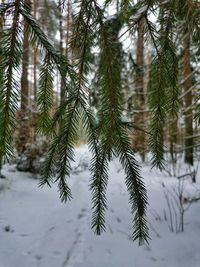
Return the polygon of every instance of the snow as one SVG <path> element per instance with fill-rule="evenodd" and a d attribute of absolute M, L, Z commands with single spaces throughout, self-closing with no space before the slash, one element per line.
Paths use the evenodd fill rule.
<path fill-rule="evenodd" d="M 131 241 L 131 217 L 126 188 L 124 182 L 124 174 L 117 160 L 112 161 L 110 168 L 110 179 L 107 192 L 109 209 L 106 214 L 107 231 L 100 236 L 95 236 L 90 227 L 91 219 L 91 197 L 88 186 L 90 176 L 87 164 L 89 157 L 86 147 L 76 148 L 76 160 L 69 183 L 72 189 L 73 200 L 66 204 L 60 202 L 56 185 L 51 188 L 46 187 L 38 188 L 38 181 L 29 174 L 15 171 L 10 165 L 4 167 L 3 174 L 8 178 L 0 181 L 0 267 L 122 267 L 200 267 L 199 243 L 200 233 L 200 203 L 195 201 L 185 213 L 185 232 L 176 234 L 169 231 L 169 211 L 164 194 L 163 182 L 170 192 L 176 192 L 178 185 L 177 179 L 170 177 L 147 166 L 142 166 L 142 172 L 148 192 L 149 198 L 148 217 L 151 239 L 148 245 L 138 247 L 138 243 Z M 199 180 L 194 186 L 188 178 L 184 183 L 184 195 L 199 195 L 200 189 Z M 172 221 L 175 223 L 175 216 Z"/>

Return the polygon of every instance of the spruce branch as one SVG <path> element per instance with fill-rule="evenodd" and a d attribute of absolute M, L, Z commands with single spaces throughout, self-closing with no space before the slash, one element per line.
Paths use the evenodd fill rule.
<path fill-rule="evenodd" d="M 88 141 L 89 149 L 93 156 L 90 165 L 91 178 L 90 181 L 90 189 L 92 193 L 92 207 L 93 211 L 92 218 L 92 228 L 97 235 L 99 235 L 106 230 L 105 219 L 105 212 L 107 208 L 106 191 L 108 179 L 108 160 L 105 151 L 102 149 L 102 145 L 99 139 L 99 136 L 97 132 L 98 126 L 97 128 L 97 123 L 93 114 L 90 109 L 86 107 L 85 103 L 81 100 L 81 104 L 83 115 L 84 128 L 86 129 L 86 133 L 88 137 Z"/>
<path fill-rule="evenodd" d="M 149 140 L 149 145 L 151 150 L 153 154 L 152 158 L 152 162 L 153 166 L 155 166 L 161 169 L 163 168 L 164 157 L 163 138 L 163 130 L 164 122 L 166 114 L 165 112 L 166 102 L 165 103 L 166 97 L 165 93 L 166 95 L 165 87 L 166 89 L 165 79 L 165 75 L 163 61 L 157 60 L 153 63 L 150 77 L 149 90 L 149 100 L 150 108 L 153 109 L 151 122 L 150 127 L 150 131 L 152 135 L 150 135 Z"/>
<path fill-rule="evenodd" d="M 16 99 L 18 98 L 18 84 L 13 77 L 14 70 L 18 71 L 21 52 L 20 47 L 21 47 L 20 38 L 19 17 L 20 1 L 16 0 L 14 3 L 14 11 L 12 24 L 10 28 L 3 31 L 2 38 L 2 44 L 1 48 L 3 52 L 1 56 L 1 73 L 0 88 L 1 86 L 0 101 L 1 105 L 0 106 L 0 162 L 3 159 L 9 159 L 12 155 L 12 139 L 13 129 L 15 125 L 15 112 L 17 109 L 17 103 Z"/>
<path fill-rule="evenodd" d="M 101 154 L 105 155 L 101 159 L 103 167 L 103 160 L 110 160 L 114 152 L 119 157 L 127 176 L 126 178 L 126 182 L 130 197 L 130 201 L 132 208 L 132 212 L 135 216 L 133 222 L 133 240 L 139 239 L 139 245 L 148 240 L 148 229 L 145 216 L 147 201 L 146 189 L 141 180 L 137 163 L 136 162 L 128 138 L 127 132 L 125 126 L 121 120 L 122 115 L 121 92 L 121 64 L 120 45 L 118 35 L 121 25 L 116 19 L 111 22 L 103 23 L 102 12 L 98 5 L 93 1 L 95 9 L 96 10 L 100 27 L 101 60 L 100 61 L 99 76 L 101 87 L 100 91 L 101 103 L 101 108 L 99 112 L 99 133 Z M 105 191 L 108 178 L 104 177 L 100 184 L 103 192 Z M 106 207 L 106 203 L 102 203 L 103 207 L 103 212 Z M 105 170 L 100 171 L 104 171 L 103 176 L 105 176 Z M 101 212 L 98 212 L 99 216 L 101 216 Z M 111 27 L 112 25 L 115 30 L 114 31 Z M 98 193 L 96 198 L 100 197 Z M 97 203 L 95 207 L 99 207 Z M 97 220 L 99 218 L 93 217 Z"/>
<path fill-rule="evenodd" d="M 173 42 L 173 22 L 174 20 L 173 5 L 169 7 L 167 2 L 167 4 L 162 6 L 160 20 L 160 25 L 161 25 L 159 33 L 155 32 L 155 28 L 151 24 L 146 16 L 146 21 L 150 36 L 154 45 L 157 54 L 153 62 L 151 67 L 149 87 L 149 99 L 150 107 L 153 111 L 152 116 L 150 127 L 150 131 L 152 134 L 149 139 L 149 145 L 151 150 L 153 154 L 152 160 L 153 166 L 156 166 L 161 169 L 164 167 L 164 159 L 163 136 L 163 127 L 167 116 L 174 118 L 178 116 L 178 113 L 180 105 L 179 97 L 180 91 L 178 85 L 178 59 L 176 55 L 176 48 Z"/>
<path fill-rule="evenodd" d="M 129 201 L 131 205 L 132 213 L 134 217 L 133 220 L 133 231 L 132 236 L 133 240 L 138 240 L 140 245 L 146 242 L 148 243 L 149 238 L 147 222 L 146 218 L 147 198 L 147 194 L 145 186 L 139 173 L 139 166 L 135 159 L 135 157 L 128 138 L 126 129 L 122 123 L 120 123 L 118 129 L 118 134 L 115 147 L 116 155 L 118 156 L 126 174 L 126 178 L 125 180 L 129 194 Z"/>
<path fill-rule="evenodd" d="M 56 168 L 55 168 L 57 161 L 57 157 L 56 155 L 58 150 L 59 140 L 59 139 L 56 135 L 56 137 L 54 140 L 54 145 L 51 145 L 51 146 L 48 151 L 48 153 L 45 159 L 45 162 L 44 162 L 41 174 L 40 183 L 39 181 L 39 186 L 42 187 L 45 185 L 47 185 L 50 187 L 51 187 L 51 183 L 55 182 L 54 181 L 54 177 L 56 174 Z"/>
<path fill-rule="evenodd" d="M 39 90 L 37 100 L 37 104 L 39 112 L 38 127 L 39 132 L 46 134 L 49 132 L 51 121 L 51 110 L 53 106 L 53 84 L 54 70 L 53 65 L 49 57 L 47 56 L 44 60 L 44 62 L 41 68 L 39 82 Z"/>
<path fill-rule="evenodd" d="M 103 150 L 101 152 L 101 148 L 99 144 L 98 149 L 98 154 L 95 154 L 92 160 L 91 161 L 90 170 L 93 175 L 90 181 L 90 189 L 92 193 L 92 203 L 93 203 L 92 207 L 93 211 L 92 218 L 92 227 L 97 235 L 99 235 L 106 229 L 105 224 L 105 210 L 107 209 L 106 196 L 106 191 L 108 179 L 108 160 L 106 154 Z"/>
<path fill-rule="evenodd" d="M 77 129 L 80 118 L 79 109 L 78 104 L 77 106 L 78 101 L 76 101 L 70 105 L 63 115 L 61 129 L 58 133 L 54 138 L 50 147 L 49 152 L 44 164 L 44 170 L 41 177 L 41 185 L 48 184 L 52 182 L 52 178 L 55 173 L 56 169 L 57 177 L 55 181 L 58 181 L 61 200 L 64 201 L 71 199 L 71 193 L 69 188 L 66 182 L 66 176 L 70 176 L 71 166 L 71 161 L 73 161 L 74 152 L 73 152 L 76 140 L 77 140 Z"/>

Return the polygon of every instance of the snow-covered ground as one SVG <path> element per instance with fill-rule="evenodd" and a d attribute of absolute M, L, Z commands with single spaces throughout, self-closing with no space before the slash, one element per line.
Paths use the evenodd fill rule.
<path fill-rule="evenodd" d="M 178 198 L 176 194 L 181 187 L 177 180 L 155 170 L 151 170 L 151 166 L 142 166 L 142 172 L 148 192 L 149 198 L 148 218 L 151 238 L 150 244 L 138 248 L 138 243 L 131 242 L 131 217 L 126 188 L 124 184 L 124 175 L 117 160 L 112 161 L 110 168 L 110 179 L 107 193 L 109 207 L 106 215 L 107 231 L 100 236 L 95 236 L 90 228 L 91 216 L 91 196 L 88 190 L 88 184 L 90 175 L 87 167 L 88 159 L 88 154 L 85 147 L 81 147 L 76 150 L 77 159 L 70 181 L 74 200 L 66 204 L 60 202 L 56 185 L 51 188 L 39 188 L 37 179 L 33 179 L 31 174 L 17 172 L 10 166 L 4 166 L 3 173 L 8 178 L 0 181 L 0 267 L 122 267 L 200 267 L 199 245 L 200 241 L 200 201 L 193 203 L 185 213 L 185 228 L 183 233 L 176 233 L 169 231 L 172 226 L 176 231 L 179 224 L 179 212 L 176 205 Z M 200 187 L 199 180 L 194 186 L 188 178 L 183 185 L 184 196 L 188 198 L 200 195 Z M 172 217 L 170 223 L 170 210 Z M 188 207 L 187 201 L 184 207 Z"/>

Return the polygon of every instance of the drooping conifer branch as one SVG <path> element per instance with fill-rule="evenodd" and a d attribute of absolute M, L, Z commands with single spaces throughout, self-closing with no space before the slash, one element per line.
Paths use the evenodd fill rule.
<path fill-rule="evenodd" d="M 0 59 L 1 67 L 1 71 L 0 88 L 1 86 L 0 95 L 0 162 L 3 159 L 9 159 L 12 155 L 12 140 L 13 130 L 15 123 L 15 113 L 17 109 L 18 89 L 18 82 L 14 79 L 13 74 L 14 71 L 19 71 L 19 65 L 21 53 L 21 41 L 20 39 L 21 29 L 19 25 L 19 19 L 20 1 L 16 0 L 13 4 L 8 6 L 8 8 L 14 7 L 13 15 L 12 24 L 6 29 L 2 32 L 1 48 L 3 52 Z M 8 9 L 4 8 L 4 12 Z"/>
<path fill-rule="evenodd" d="M 147 196 L 145 187 L 139 174 L 139 169 L 133 153 L 127 133 L 126 125 L 122 121 L 122 105 L 121 101 L 122 97 L 121 92 L 121 65 L 120 44 L 118 41 L 118 34 L 121 27 L 121 22 L 117 19 L 113 19 L 105 23 L 102 17 L 102 12 L 97 3 L 93 0 L 100 26 L 100 39 L 101 57 L 99 71 L 99 76 L 101 88 L 100 87 L 101 107 L 99 111 L 99 130 L 100 134 L 102 151 L 106 153 L 105 155 L 109 161 L 114 154 L 119 157 L 126 174 L 126 183 L 129 194 L 131 206 L 132 206 L 132 212 L 134 216 L 133 235 L 133 239 L 138 239 L 140 244 L 147 241 L 149 237 L 148 234 L 148 228 L 146 222 L 146 214 Z M 103 217 L 101 213 L 101 207 L 99 210 L 95 210 L 96 217 L 93 218 L 97 221 L 100 216 Z M 98 194 L 95 192 L 96 208 L 102 204 L 98 198 Z M 103 211 L 106 207 L 106 203 L 103 203 L 102 207 Z M 106 180 L 102 182 L 105 188 L 106 186 Z"/>
<path fill-rule="evenodd" d="M 55 127 L 58 121 L 60 124 L 60 129 L 56 135 L 52 143 L 49 151 L 50 153 L 44 165 L 48 167 L 54 162 L 55 166 L 50 169 L 56 168 L 58 173 L 56 181 L 58 181 L 59 187 L 61 194 L 61 200 L 65 201 L 71 198 L 71 193 L 69 188 L 66 183 L 66 177 L 70 175 L 71 165 L 70 167 L 71 162 L 69 161 L 73 160 L 73 150 L 77 137 L 77 131 L 80 119 L 81 119 L 81 113 L 80 111 L 81 105 L 86 106 L 84 89 L 86 81 L 85 77 L 84 68 L 85 64 L 87 64 L 86 56 L 87 42 L 89 29 L 90 15 L 85 16 L 81 8 L 82 18 L 79 14 L 79 19 L 82 19 L 82 22 L 85 23 L 84 31 L 85 32 L 81 31 L 83 39 L 79 48 L 80 59 L 78 59 L 77 70 L 75 70 L 77 77 L 76 82 L 72 81 L 72 85 L 74 90 L 73 95 L 69 94 L 67 98 L 63 102 L 57 113 L 55 115 L 53 119 L 53 127 Z M 51 181 L 53 173 L 53 171 L 51 172 L 45 167 L 43 174 L 41 183 L 43 184 L 44 182 Z M 82 4 L 86 5 L 84 10 L 87 10 L 90 14 L 91 4 L 87 1 L 82 1 Z M 75 34 L 80 34 L 80 29 L 74 28 L 76 29 Z M 57 160 L 53 161 L 52 158 L 57 158 Z M 77 39 L 78 40 L 75 35 L 75 43 Z M 80 27 L 80 24 L 77 25 Z"/>
<path fill-rule="evenodd" d="M 49 128 L 51 124 L 51 112 L 53 105 L 53 95 L 54 97 L 53 88 L 53 78 L 55 73 L 54 72 L 53 65 L 51 61 L 47 56 L 44 61 L 43 65 L 42 65 L 40 73 L 39 86 L 39 90 L 37 99 L 37 103 L 39 110 L 40 114 L 38 124 L 38 129 L 41 133 L 46 134 L 49 132 Z"/>
<path fill-rule="evenodd" d="M 153 109 L 151 122 L 150 129 L 151 134 L 149 140 L 149 144 L 153 155 L 152 160 L 153 166 L 156 166 L 161 169 L 164 167 L 164 158 L 163 135 L 163 130 L 164 124 L 168 115 L 173 118 L 177 116 L 178 114 L 180 103 L 179 99 L 179 95 L 180 91 L 178 85 L 178 59 L 176 55 L 176 49 L 173 40 L 174 40 L 173 29 L 174 14 L 173 11 L 173 2 L 169 7 L 169 3 L 165 3 L 160 8 L 160 25 L 160 29 L 158 34 L 156 30 L 148 20 L 146 15 L 146 21 L 149 32 L 150 37 L 154 45 L 156 51 L 156 55 L 151 67 L 149 87 L 149 98 L 150 108 Z"/>

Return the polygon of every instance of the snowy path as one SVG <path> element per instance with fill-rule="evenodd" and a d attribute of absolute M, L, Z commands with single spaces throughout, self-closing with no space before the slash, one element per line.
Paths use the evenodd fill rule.
<path fill-rule="evenodd" d="M 4 171 L 8 178 L 5 184 L 4 189 L 0 191 L 0 267 L 122 267 L 200 267 L 200 262 L 199 244 L 200 238 L 200 202 L 194 203 L 186 214 L 185 232 L 178 234 L 170 233 L 168 226 L 168 221 L 164 220 L 163 210 L 167 208 L 161 185 L 161 177 L 150 171 L 149 167 L 143 168 L 143 174 L 148 189 L 150 204 L 148 217 L 150 222 L 151 238 L 150 244 L 140 247 L 130 240 L 131 226 L 131 218 L 127 195 L 123 181 L 123 172 L 118 172 L 119 168 L 117 161 L 113 161 L 111 168 L 112 175 L 108 189 L 108 203 L 109 207 L 106 218 L 108 231 L 99 237 L 95 236 L 90 228 L 91 213 L 90 194 L 88 190 L 89 170 L 72 175 L 70 182 L 74 199 L 68 204 L 60 203 L 56 186 L 52 188 L 38 188 L 38 182 L 24 173 Z M 176 179 L 162 178 L 169 184 Z M 78 151 L 79 156 L 85 153 L 84 149 Z"/>

